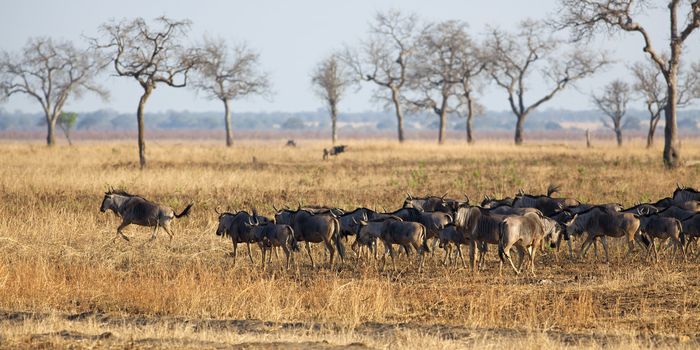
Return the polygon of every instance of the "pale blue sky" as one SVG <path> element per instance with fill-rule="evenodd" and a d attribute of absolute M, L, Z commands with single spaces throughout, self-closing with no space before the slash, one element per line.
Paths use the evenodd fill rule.
<path fill-rule="evenodd" d="M 417 14 L 427 20 L 459 19 L 468 22 L 472 36 L 479 37 L 488 23 L 510 30 L 524 17 L 542 18 L 554 11 L 556 2 L 552 0 L 525 1 L 521 0 L 430 0 L 383 0 L 327 1 L 315 0 L 198 1 L 134 0 L 106 1 L 87 0 L 61 1 L 16 0 L 3 2 L 0 14 L 0 49 L 14 51 L 22 47 L 28 37 L 45 35 L 80 41 L 81 35 L 94 36 L 99 25 L 111 18 L 129 18 L 139 16 L 149 19 L 162 15 L 178 18 L 189 18 L 193 22 L 191 39 L 199 39 L 205 34 L 222 37 L 233 42 L 244 40 L 261 53 L 262 67 L 270 73 L 275 93 L 272 101 L 256 98 L 235 102 L 233 109 L 241 111 L 293 111 L 314 110 L 323 106 L 310 90 L 309 75 L 316 62 L 345 43 L 351 44 L 365 36 L 368 24 L 376 11 L 396 8 Z M 570 89 L 542 107 L 547 108 L 592 109 L 588 93 L 615 78 L 631 79 L 625 65 L 643 59 L 641 37 L 633 34 L 624 34 L 608 40 L 603 38 L 589 45 L 608 49 L 620 63 L 606 72 L 579 84 L 579 91 Z M 92 96 L 70 101 L 65 108 L 80 111 L 109 108 L 121 111 L 135 111 L 141 88 L 131 79 L 105 76 L 102 80 L 112 93 L 111 101 L 105 102 Z M 148 111 L 180 110 L 215 111 L 221 109 L 220 103 L 198 96 L 190 89 L 175 89 L 164 87 L 155 91 L 147 106 Z M 349 96 L 340 106 L 342 111 L 353 112 L 382 108 L 370 101 L 371 86 L 364 84 L 362 90 Z M 491 84 L 482 94 L 481 101 L 490 110 L 504 110 L 508 108 L 505 93 Z M 641 19 L 655 34 L 656 47 L 661 50 L 667 21 L 662 12 Z M 39 107 L 29 99 L 20 97 L 12 99 L 0 106 L 8 110 L 39 111 Z M 700 60 L 700 32 L 689 37 L 686 57 L 693 61 Z M 542 93 L 542 85 L 538 82 L 532 84 L 531 100 Z"/>

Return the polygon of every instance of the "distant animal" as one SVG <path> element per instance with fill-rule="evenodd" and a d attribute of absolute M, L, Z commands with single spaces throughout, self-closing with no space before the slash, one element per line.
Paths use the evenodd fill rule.
<path fill-rule="evenodd" d="M 286 144 L 287 147 L 295 147 L 297 146 L 294 140 L 293 139 L 289 139 Z"/>
<path fill-rule="evenodd" d="M 334 146 L 328 149 L 324 149 L 323 152 L 323 158 L 324 160 L 328 159 L 329 156 L 336 156 L 341 153 L 343 153 L 346 151 L 347 145 L 341 145 L 337 146 Z"/>
<path fill-rule="evenodd" d="M 155 240 L 159 227 L 162 227 L 172 240 L 174 235 L 170 226 L 170 222 L 175 218 L 180 218 L 188 215 L 193 204 L 188 204 L 181 213 L 177 214 L 170 207 L 161 205 L 145 199 L 137 195 L 131 194 L 123 190 L 115 190 L 111 187 L 104 195 L 102 203 L 99 211 L 104 212 L 111 210 L 123 220 L 117 229 L 117 235 L 114 239 L 121 237 L 129 242 L 129 238 L 121 231 L 128 225 L 133 224 L 150 227 L 154 227 L 150 240 Z"/>

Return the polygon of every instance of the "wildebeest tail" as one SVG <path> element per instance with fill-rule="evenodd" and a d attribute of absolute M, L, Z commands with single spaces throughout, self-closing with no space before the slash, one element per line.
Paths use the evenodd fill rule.
<path fill-rule="evenodd" d="M 648 235 L 642 234 L 640 236 L 642 242 L 645 246 L 646 247 L 650 247 L 648 246 L 652 243 L 651 242 L 647 236 Z"/>
<path fill-rule="evenodd" d="M 286 225 L 288 232 L 288 243 L 291 250 L 296 252 L 300 251 L 300 248 L 298 242 L 295 237 L 293 229 L 288 225 Z"/>
<path fill-rule="evenodd" d="M 340 226 L 339 221 L 335 218 L 333 216 L 332 220 L 333 224 L 333 239 L 341 259 L 345 259 L 345 248 L 342 244 L 341 240 Z"/>
<path fill-rule="evenodd" d="M 193 205 L 192 203 L 188 205 L 187 205 L 185 209 L 179 214 L 174 214 L 176 218 L 180 218 L 181 217 L 186 216 L 189 214 L 190 210 Z"/>
<path fill-rule="evenodd" d="M 676 219 L 676 224 L 679 231 L 679 237 L 683 248 L 684 246 L 685 248 L 686 242 L 685 232 L 683 230 L 682 224 L 681 221 Z"/>
<path fill-rule="evenodd" d="M 421 234 L 422 242 L 422 248 L 424 252 L 430 252 L 430 250 L 429 246 L 427 242 L 427 228 L 426 230 L 425 226 L 421 225 L 422 231 L 422 236 Z"/>
<path fill-rule="evenodd" d="M 505 262 L 505 254 L 504 245 L 505 231 L 506 227 L 505 226 L 505 220 L 499 223 L 499 238 L 498 249 L 499 257 L 502 262 Z"/>

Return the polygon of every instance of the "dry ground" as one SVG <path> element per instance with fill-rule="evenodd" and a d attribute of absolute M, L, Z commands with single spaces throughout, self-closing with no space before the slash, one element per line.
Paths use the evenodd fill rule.
<path fill-rule="evenodd" d="M 475 145 L 412 143 L 400 146 L 388 141 L 350 141 L 350 151 L 331 161 L 321 162 L 321 141 L 300 142 L 300 148 L 282 148 L 283 141 L 245 141 L 228 150 L 218 143 L 162 141 L 148 143 L 149 169 L 138 171 L 135 144 L 94 142 L 49 149 L 38 143 L 0 142 L 0 347 L 218 348 L 223 347 L 260 348 L 448 348 L 481 347 L 531 348 L 584 347 L 644 348 L 653 346 L 697 348 L 700 344 L 700 274 L 695 257 L 684 263 L 653 265 L 638 255 L 624 260 L 622 245 L 616 247 L 612 263 L 605 264 L 590 256 L 582 262 L 562 256 L 556 263 L 552 251 L 538 260 L 538 278 L 514 276 L 508 269 L 499 277 L 495 250 L 489 253 L 486 270 L 478 275 L 438 264 L 439 250 L 422 275 L 403 258 L 398 272 L 380 272 L 372 261 L 359 261 L 351 254 L 338 270 L 329 270 L 327 263 L 313 270 L 304 255 L 298 255 L 294 269 L 284 272 L 279 261 L 266 271 L 259 269 L 259 251 L 253 247 L 255 266 L 240 256 L 235 266 L 229 254 L 230 242 L 215 236 L 215 206 L 239 210 L 257 207 L 261 213 L 272 215 L 272 204 L 295 206 L 297 202 L 343 207 L 398 208 L 407 190 L 415 195 L 449 193 L 451 197 L 513 194 L 519 188 L 539 194 L 552 182 L 562 185 L 562 194 L 588 202 L 618 202 L 626 205 L 670 195 L 676 184 L 700 185 L 700 173 L 693 165 L 669 172 L 660 165 L 660 150 L 645 151 L 640 140 L 619 150 L 610 143 L 586 150 L 581 143 L 533 142 L 518 148 L 502 142 L 481 142 Z M 196 203 L 190 217 L 174 222 L 176 238 L 170 243 L 164 235 L 147 244 L 150 230 L 134 226 L 125 230 L 132 242 L 112 241 L 119 220 L 98 210 L 106 185 L 122 187 L 180 211 L 189 202 Z M 700 159 L 700 141 L 685 141 L 683 149 L 686 159 Z M 317 261 L 323 261 L 323 250 L 316 248 Z"/>

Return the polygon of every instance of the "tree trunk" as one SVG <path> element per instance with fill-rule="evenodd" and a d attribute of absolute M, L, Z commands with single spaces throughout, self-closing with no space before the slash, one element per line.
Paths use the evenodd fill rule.
<path fill-rule="evenodd" d="M 524 125 L 525 115 L 516 115 L 517 119 L 514 140 L 516 145 L 521 145 L 523 142 L 524 129 Z"/>
<path fill-rule="evenodd" d="M 442 109 L 439 114 L 439 128 L 438 143 L 440 144 L 444 144 L 446 128 L 446 112 Z"/>
<path fill-rule="evenodd" d="M 467 110 L 466 131 L 466 138 L 468 143 L 471 144 L 473 143 L 472 130 L 473 107 L 473 104 L 471 100 L 472 99 L 468 99 L 467 106 L 468 110 Z"/>
<path fill-rule="evenodd" d="M 395 111 L 397 120 L 398 134 L 398 139 L 400 143 L 403 143 L 405 139 L 404 137 L 403 120 L 403 112 L 400 103 L 398 93 L 399 92 L 392 88 L 392 101 L 395 107 Z"/>
<path fill-rule="evenodd" d="M 665 165 L 670 168 L 675 168 L 681 166 L 681 159 L 680 150 L 678 146 L 676 116 L 677 90 L 676 92 L 677 82 L 677 68 L 671 68 L 668 80 L 667 104 L 665 110 L 665 121 L 666 123 L 664 133 L 665 138 L 663 156 Z"/>
<path fill-rule="evenodd" d="M 222 99 L 223 105 L 224 103 L 225 112 L 224 116 L 225 120 L 226 138 L 226 146 L 230 148 L 233 144 L 230 116 L 229 101 L 226 99 Z"/>
<path fill-rule="evenodd" d="M 144 123 L 144 116 L 143 114 L 145 105 L 149 97 L 152 92 L 152 87 L 145 88 L 138 105 L 137 114 L 138 140 L 140 169 L 143 169 L 146 165 L 146 148 L 145 144 Z"/>
<path fill-rule="evenodd" d="M 623 142 L 622 133 L 622 131 L 620 127 L 618 126 L 616 126 L 614 131 L 615 131 L 617 143 L 618 148 L 619 147 L 621 147 Z"/>
<path fill-rule="evenodd" d="M 336 106 L 333 102 L 331 105 L 331 111 L 332 131 L 332 144 L 335 145 L 337 141 L 337 130 L 336 126 L 337 118 L 337 111 Z"/>
<path fill-rule="evenodd" d="M 55 137 L 55 130 L 56 122 L 57 118 L 47 118 L 48 133 L 47 134 L 47 146 L 54 146 L 56 142 Z"/>
<path fill-rule="evenodd" d="M 646 148 L 650 148 L 653 146 L 654 142 L 654 138 L 655 132 L 658 122 L 660 118 L 659 116 L 655 116 L 650 119 L 650 124 L 647 137 L 647 143 Z"/>
<path fill-rule="evenodd" d="M 587 148 L 591 148 L 592 146 L 591 142 L 590 133 L 589 129 L 586 129 L 585 134 L 586 140 L 586 144 Z"/>

